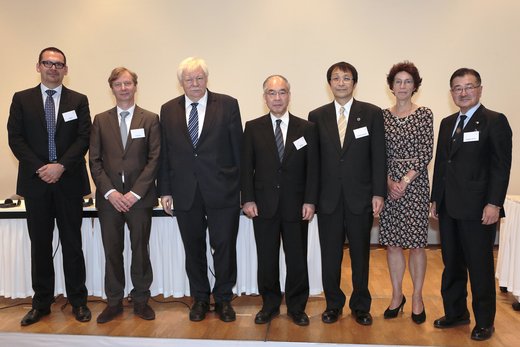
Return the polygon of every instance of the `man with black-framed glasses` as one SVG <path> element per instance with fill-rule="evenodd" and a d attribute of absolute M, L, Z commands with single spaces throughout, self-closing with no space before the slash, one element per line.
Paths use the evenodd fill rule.
<path fill-rule="evenodd" d="M 24 197 L 27 216 L 28 231 L 31 241 L 31 262 L 32 284 L 34 292 L 31 310 L 22 318 L 21 325 L 26 326 L 37 322 L 44 316 L 50 313 L 54 297 L 55 273 L 53 263 L 53 250 L 52 243 L 55 224 L 57 224 L 63 256 L 63 267 L 65 278 L 66 293 L 76 319 L 82 323 L 91 320 L 91 313 L 87 306 L 86 272 L 82 248 L 81 230 L 83 196 L 90 194 L 90 186 L 84 157 L 88 149 L 91 124 L 88 100 L 86 96 L 71 90 L 62 85 L 63 79 L 68 72 L 65 54 L 56 47 L 48 47 L 41 51 L 35 68 L 41 77 L 41 83 L 37 86 L 14 94 L 7 126 L 10 147 L 19 162 L 17 185 L 17 194 Z"/>
<path fill-rule="evenodd" d="M 512 153 L 512 131 L 505 115 L 485 108 L 480 102 L 482 91 L 480 74 L 475 69 L 462 68 L 455 71 L 450 78 L 450 88 L 453 101 L 459 107 L 459 111 L 443 119 L 440 126 L 434 170 L 431 203 L 431 213 L 434 218 L 439 220 L 442 254 L 444 266 L 441 287 L 445 316 L 434 321 L 434 327 L 441 329 L 470 324 L 470 316 L 467 306 L 467 289 L 468 273 L 471 286 L 473 311 L 476 323 L 471 335 L 473 340 L 488 340 L 494 332 L 494 321 L 496 310 L 496 302 L 493 249 L 497 224 L 504 215 L 503 206 L 509 181 Z"/>

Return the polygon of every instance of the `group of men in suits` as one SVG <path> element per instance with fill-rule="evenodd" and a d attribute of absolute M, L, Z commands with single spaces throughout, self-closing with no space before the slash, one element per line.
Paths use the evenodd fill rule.
<path fill-rule="evenodd" d="M 210 310 L 210 295 L 214 297 L 216 313 L 223 322 L 235 321 L 236 315 L 231 303 L 236 276 L 236 241 L 241 203 L 245 215 L 253 219 L 258 259 L 258 282 L 264 305 L 254 318 L 257 324 L 266 324 L 279 314 L 282 297 L 279 280 L 278 255 L 282 240 L 288 269 L 285 291 L 288 314 L 297 326 L 310 324 L 305 308 L 309 293 L 307 269 L 307 224 L 317 212 L 326 307 L 320 318 L 326 323 L 334 323 L 341 317 L 346 298 L 340 286 L 344 241 L 348 238 L 353 287 L 348 306 L 359 325 L 372 325 L 371 296 L 368 287 L 370 232 L 374 217 L 381 212 L 386 194 L 386 161 L 383 118 L 381 108 L 352 98 L 359 76 L 354 66 L 343 61 L 332 65 L 325 76 L 335 100 L 309 113 L 307 121 L 288 113 L 291 92 L 288 80 L 280 75 L 271 75 L 263 82 L 263 95 L 269 113 L 246 123 L 244 134 L 237 99 L 207 90 L 208 69 L 203 59 L 187 58 L 179 65 L 177 76 L 185 94 L 162 105 L 160 117 L 135 105 L 137 74 L 125 68 L 114 68 L 108 80 L 117 106 L 95 116 L 92 131 L 87 97 L 61 85 L 68 70 L 64 53 L 53 46 L 41 51 L 36 67 L 42 78 L 39 86 L 14 94 L 8 122 L 9 144 L 19 163 L 17 193 L 25 197 L 32 258 L 33 307 L 20 323 L 28 326 L 49 313 L 54 291 L 54 271 L 52 261 L 52 236 L 56 219 L 63 250 L 67 294 L 77 321 L 89 321 L 92 315 L 86 305 L 85 270 L 81 242 L 82 197 L 90 193 L 84 157 L 90 145 L 90 169 L 97 188 L 96 196 L 106 260 L 105 286 L 108 305 L 96 320 L 105 323 L 121 314 L 125 280 L 123 266 L 124 224 L 130 229 L 134 313 L 144 319 L 155 319 L 155 313 L 148 303 L 153 275 L 148 252 L 152 209 L 159 195 L 166 214 L 176 215 L 186 253 L 186 269 L 194 302 L 189 313 L 189 320 L 202 321 Z M 502 208 L 508 184 L 511 161 L 511 129 L 504 115 L 484 108 L 479 102 L 482 89 L 479 73 L 471 69 L 457 69 L 450 81 L 452 98 L 461 111 L 444 119 L 441 123 L 432 191 L 432 215 L 440 220 L 443 261 L 442 293 L 446 316 L 433 322 L 438 329 L 469 323 L 466 284 L 469 270 L 476 324 L 471 337 L 480 341 L 492 336 L 495 307 L 492 248 L 497 221 L 504 215 Z M 213 252 L 216 282 L 211 289 L 207 275 L 206 229 Z"/>

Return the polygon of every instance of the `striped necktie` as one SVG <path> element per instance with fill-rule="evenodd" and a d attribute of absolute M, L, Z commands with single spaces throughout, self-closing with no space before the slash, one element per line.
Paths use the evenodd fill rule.
<path fill-rule="evenodd" d="M 346 130 L 347 125 L 346 122 L 345 109 L 342 105 L 340 108 L 340 115 L 338 121 L 338 128 L 341 147 L 343 147 Z"/>
<path fill-rule="evenodd" d="M 196 148 L 198 141 L 198 130 L 199 128 L 198 113 L 197 109 L 198 103 L 193 103 L 191 104 L 192 108 L 189 115 L 188 124 L 188 131 L 194 148 Z"/>
<path fill-rule="evenodd" d="M 275 136 L 276 143 L 280 162 L 282 162 L 284 154 L 284 143 L 283 136 L 280 125 L 281 125 L 282 120 L 281 119 L 277 119 L 276 121 Z"/>

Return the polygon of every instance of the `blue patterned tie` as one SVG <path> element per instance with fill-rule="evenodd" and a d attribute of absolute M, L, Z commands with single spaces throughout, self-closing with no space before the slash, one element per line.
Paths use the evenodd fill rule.
<path fill-rule="evenodd" d="M 282 123 L 281 119 L 277 119 L 276 122 L 275 134 L 275 138 L 279 156 L 280 162 L 282 162 L 284 154 L 284 144 L 282 132 L 280 127 L 281 121 Z"/>
<path fill-rule="evenodd" d="M 198 103 L 193 103 L 191 104 L 192 108 L 189 115 L 188 124 L 188 131 L 194 148 L 196 148 L 198 141 L 198 114 L 197 107 Z"/>
<path fill-rule="evenodd" d="M 57 92 L 49 89 L 46 91 L 47 95 L 44 107 L 47 128 L 48 134 L 48 141 L 49 161 L 54 163 L 57 159 L 55 139 L 56 124 L 55 105 L 54 100 L 52 96 Z"/>

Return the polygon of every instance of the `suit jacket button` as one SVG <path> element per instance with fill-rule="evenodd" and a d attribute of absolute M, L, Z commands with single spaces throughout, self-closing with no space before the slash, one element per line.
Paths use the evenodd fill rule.
<path fill-rule="evenodd" d="M 280 185 L 276 185 L 276 188 L 279 189 L 280 187 Z"/>
<path fill-rule="evenodd" d="M 451 160 L 448 160 L 448 163 L 451 163 Z"/>
<path fill-rule="evenodd" d="M 197 157 L 199 155 L 196 153 L 194 153 L 194 157 Z"/>

